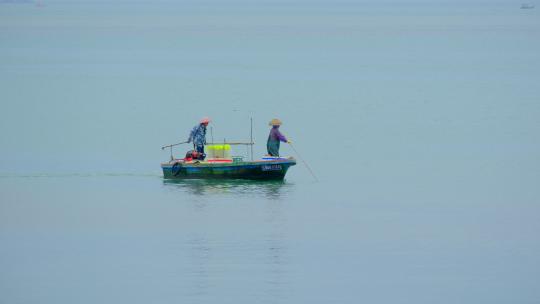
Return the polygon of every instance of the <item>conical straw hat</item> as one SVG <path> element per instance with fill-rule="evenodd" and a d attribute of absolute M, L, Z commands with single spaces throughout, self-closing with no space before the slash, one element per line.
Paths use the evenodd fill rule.
<path fill-rule="evenodd" d="M 281 120 L 280 120 L 276 118 L 275 118 L 273 119 L 269 122 L 270 127 L 271 126 L 280 126 L 282 124 Z"/>

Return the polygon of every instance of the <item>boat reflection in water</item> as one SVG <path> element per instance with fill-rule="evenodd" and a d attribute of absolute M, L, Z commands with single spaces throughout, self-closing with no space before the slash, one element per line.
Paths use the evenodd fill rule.
<path fill-rule="evenodd" d="M 294 184 L 283 180 L 272 180 L 264 181 L 233 179 L 226 180 L 200 179 L 188 179 L 182 180 L 166 179 L 162 181 L 164 185 L 173 189 L 182 190 L 194 195 L 198 195 L 202 196 L 207 195 L 228 195 L 226 194 L 265 197 L 269 199 L 278 199 L 292 190 Z"/>
<path fill-rule="evenodd" d="M 294 184 L 284 181 L 188 179 L 189 180 L 163 180 L 163 187 L 175 197 L 181 199 L 193 195 L 188 201 L 186 212 L 191 212 L 190 217 L 195 225 L 187 225 L 177 232 L 173 252 L 179 256 L 178 263 L 174 266 L 178 291 L 185 303 L 219 303 L 221 299 L 216 296 L 222 294 L 235 294 L 235 300 L 248 303 L 251 298 L 263 298 L 286 300 L 291 294 L 291 268 L 290 237 L 288 233 L 289 222 L 288 213 L 284 211 L 289 202 L 287 198 L 295 188 Z M 215 202 L 232 202 L 239 204 L 220 204 Z"/>

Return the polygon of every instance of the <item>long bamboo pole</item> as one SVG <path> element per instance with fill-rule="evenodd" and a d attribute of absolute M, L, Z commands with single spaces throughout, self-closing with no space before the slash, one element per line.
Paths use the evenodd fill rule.
<path fill-rule="evenodd" d="M 183 142 L 182 142 L 174 144 L 168 145 L 161 147 L 162 151 L 163 150 L 166 148 L 167 148 L 183 144 L 188 143 L 187 141 Z"/>
<path fill-rule="evenodd" d="M 230 145 L 254 145 L 254 143 L 244 142 L 229 142 L 223 141 L 225 142 L 217 143 L 207 143 L 206 146 L 215 145 L 221 145 L 225 144 Z"/>

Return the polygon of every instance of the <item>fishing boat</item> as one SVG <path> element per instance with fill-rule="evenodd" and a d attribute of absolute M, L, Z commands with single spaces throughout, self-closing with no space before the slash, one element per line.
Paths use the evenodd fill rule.
<path fill-rule="evenodd" d="M 241 179 L 264 180 L 283 180 L 287 172 L 290 167 L 296 165 L 296 161 L 293 157 L 288 158 L 276 157 L 267 157 L 257 160 L 246 160 L 241 156 L 230 156 L 230 145 L 253 145 L 252 141 L 251 143 L 236 143 L 208 144 L 206 148 L 208 152 L 208 156 L 204 160 L 190 159 L 186 158 L 180 159 L 173 158 L 171 148 L 171 160 L 161 164 L 163 175 L 165 179 Z M 161 148 L 171 147 L 172 145 Z"/>
<path fill-rule="evenodd" d="M 233 179 L 274 180 L 283 180 L 290 166 L 296 165 L 296 160 L 292 158 L 286 158 L 288 159 L 270 160 L 244 161 L 222 162 L 217 163 L 205 161 L 192 161 L 176 160 L 161 164 L 163 174 L 165 179 Z"/>

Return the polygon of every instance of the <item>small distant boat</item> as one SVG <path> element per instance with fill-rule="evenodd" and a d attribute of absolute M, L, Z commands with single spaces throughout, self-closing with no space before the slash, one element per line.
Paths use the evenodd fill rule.
<path fill-rule="evenodd" d="M 521 9 L 533 9 L 536 7 L 534 6 L 536 5 L 532 4 L 525 3 L 521 5 Z"/>

